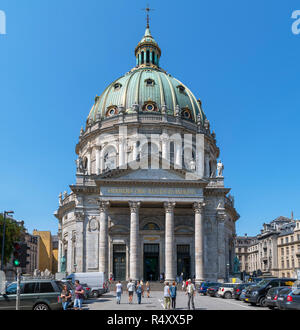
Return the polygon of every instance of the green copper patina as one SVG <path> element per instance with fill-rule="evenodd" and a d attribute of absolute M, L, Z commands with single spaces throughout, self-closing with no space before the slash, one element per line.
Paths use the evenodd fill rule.
<path fill-rule="evenodd" d="M 161 51 L 157 43 L 152 36 L 149 27 L 147 26 L 144 36 L 135 49 L 136 63 L 136 67 L 110 84 L 104 91 L 101 96 L 97 96 L 88 117 L 88 122 L 94 122 L 99 118 L 104 119 L 121 113 L 148 112 L 164 113 L 176 116 L 180 115 L 183 118 L 195 122 L 200 119 L 203 124 L 206 117 L 201 108 L 201 102 L 195 98 L 194 94 L 182 83 L 178 80 L 159 67 L 159 60 L 161 55 Z"/>

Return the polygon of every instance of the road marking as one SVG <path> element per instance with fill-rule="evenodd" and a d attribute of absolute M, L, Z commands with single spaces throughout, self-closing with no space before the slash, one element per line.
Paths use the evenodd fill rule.
<path fill-rule="evenodd" d="M 234 303 L 230 301 L 226 301 L 226 302 L 224 300 L 224 303 L 228 303 L 234 305 L 239 306 L 245 308 L 247 308 L 253 310 L 253 307 L 251 307 L 244 305 L 246 306 L 236 303 Z"/>

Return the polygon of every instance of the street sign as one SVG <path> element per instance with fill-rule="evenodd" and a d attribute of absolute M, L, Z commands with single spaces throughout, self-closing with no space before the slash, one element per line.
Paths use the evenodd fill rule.
<path fill-rule="evenodd" d="M 0 271 L 0 294 L 5 294 L 6 288 L 6 277 L 4 271 Z"/>

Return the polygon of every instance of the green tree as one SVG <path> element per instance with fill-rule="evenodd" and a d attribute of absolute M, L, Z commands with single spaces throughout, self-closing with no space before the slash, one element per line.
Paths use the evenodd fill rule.
<path fill-rule="evenodd" d="M 21 240 L 23 232 L 24 232 L 24 228 L 18 224 L 13 220 L 9 218 L 6 218 L 5 232 L 5 236 L 4 257 L 4 266 L 10 259 L 11 255 L 13 251 L 13 243 L 17 241 Z M 3 235 L 4 217 L 2 213 L 0 215 L 0 258 L 2 258 L 2 247 Z"/>

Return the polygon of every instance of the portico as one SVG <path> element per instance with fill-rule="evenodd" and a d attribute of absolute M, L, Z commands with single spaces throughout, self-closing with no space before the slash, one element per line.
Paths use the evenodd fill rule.
<path fill-rule="evenodd" d="M 188 187 L 183 180 L 175 180 L 171 183 L 147 181 L 143 179 L 140 172 L 140 179 L 133 182 L 124 180 L 125 175 L 118 179 L 108 179 L 103 178 L 96 181 L 100 191 L 99 205 L 100 209 L 100 238 L 109 237 L 111 247 L 106 246 L 105 238 L 100 247 L 100 269 L 108 274 L 117 269 L 116 263 L 118 259 L 113 257 L 114 246 L 123 243 L 126 253 L 126 279 L 130 278 L 134 280 L 145 279 L 158 279 L 158 274 L 165 273 L 165 280 L 174 281 L 182 268 L 189 268 L 185 275 L 190 277 L 194 275 L 197 280 L 203 280 L 204 264 L 203 258 L 204 254 L 204 227 L 203 223 L 204 217 L 203 187 L 207 184 L 205 180 L 189 181 Z M 122 209 L 128 218 L 127 238 L 122 240 L 122 228 L 118 228 L 119 222 L 117 212 Z M 186 251 L 185 260 L 177 260 L 179 246 L 184 246 Z M 106 263 L 105 253 L 101 249 L 110 250 L 110 260 Z M 107 223 L 105 219 L 110 219 L 110 226 L 111 230 L 107 233 Z M 193 218 L 192 222 L 183 220 Z"/>

